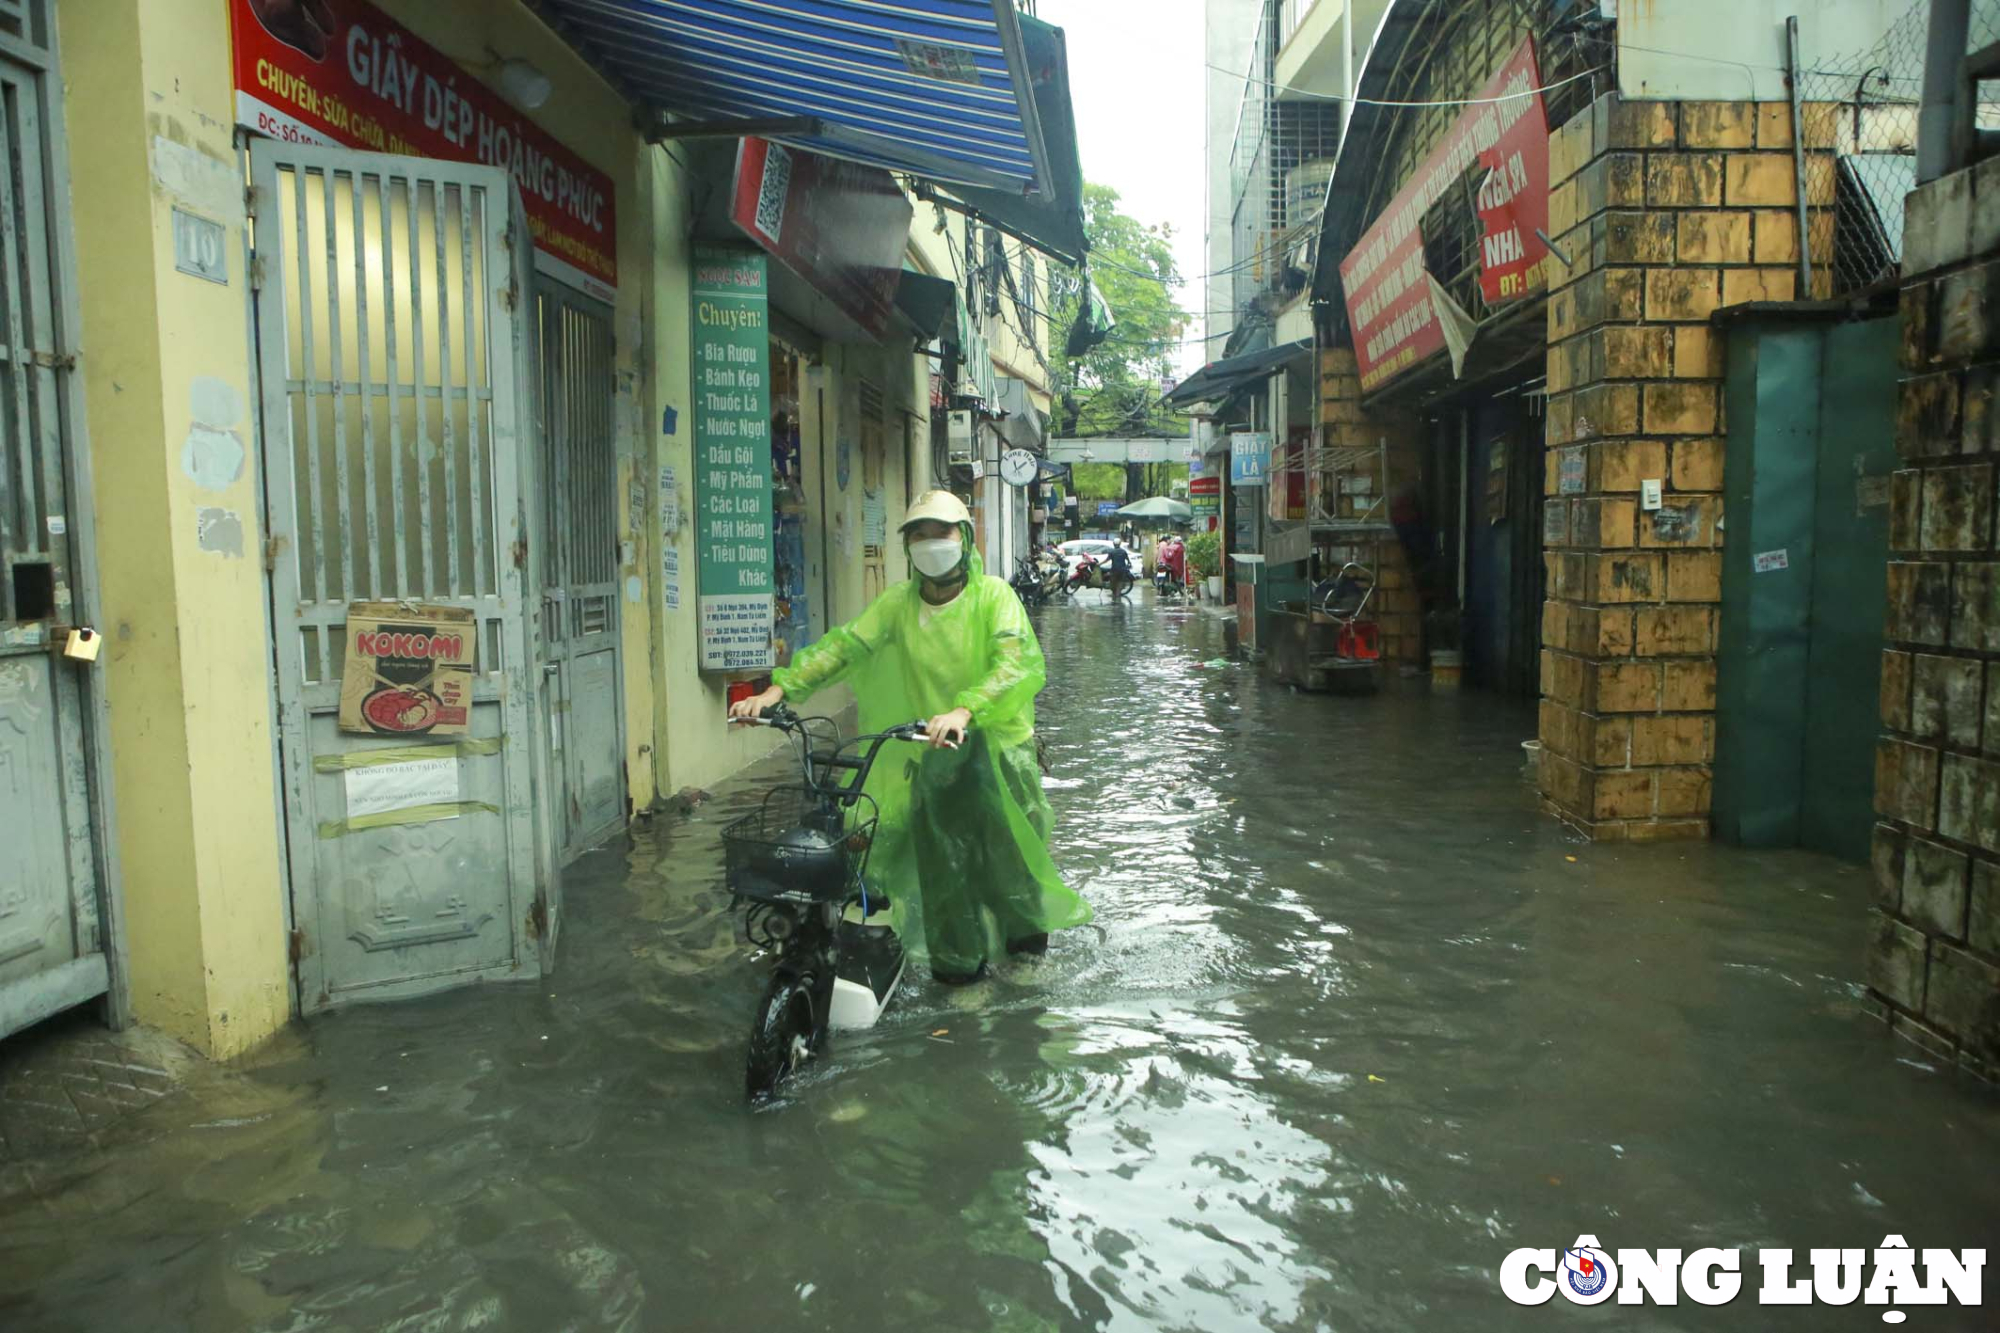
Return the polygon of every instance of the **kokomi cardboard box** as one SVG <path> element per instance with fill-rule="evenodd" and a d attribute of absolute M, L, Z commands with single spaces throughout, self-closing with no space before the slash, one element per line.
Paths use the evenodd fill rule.
<path fill-rule="evenodd" d="M 450 736 L 468 732 L 478 622 L 470 608 L 408 603 L 351 602 L 345 632 L 345 658 L 338 723 L 340 730 L 375 735 Z"/>

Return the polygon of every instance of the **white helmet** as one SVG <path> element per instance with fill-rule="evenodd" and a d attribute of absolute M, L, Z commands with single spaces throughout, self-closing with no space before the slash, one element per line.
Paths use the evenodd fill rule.
<path fill-rule="evenodd" d="M 972 516 L 962 501 L 950 491 L 939 489 L 929 491 L 917 497 L 908 510 L 899 530 L 904 532 L 917 523 L 928 521 L 942 522 L 954 526 L 972 524 Z"/>

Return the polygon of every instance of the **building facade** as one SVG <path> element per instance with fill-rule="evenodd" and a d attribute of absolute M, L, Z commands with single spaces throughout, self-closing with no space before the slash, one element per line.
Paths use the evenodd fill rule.
<path fill-rule="evenodd" d="M 1979 556 L 1992 541 L 1972 439 L 1982 356 L 1970 288 L 1981 254 L 1973 180 L 1929 186 L 1910 210 L 1931 6 L 1858 0 L 1794 18 L 1780 5 L 1621 6 L 1395 3 L 1380 8 L 1346 82 L 1318 6 L 1263 5 L 1235 19 L 1252 38 L 1240 96 L 1271 103 L 1236 122 L 1233 169 L 1211 133 L 1211 239 L 1221 227 L 1220 182 L 1236 229 L 1211 259 L 1210 321 L 1228 333 L 1197 386 L 1219 431 L 1269 430 L 1275 453 L 1256 534 L 1264 633 L 1349 559 L 1376 574 L 1383 657 L 1521 709 L 1543 808 L 1596 841 L 1704 838 L 1873 858 L 1882 895 L 1869 982 L 1885 1014 L 1935 1050 L 1991 1070 L 1996 986 L 1980 869 L 2000 822 L 1980 740 Z M 1297 163 L 1318 113 L 1285 112 L 1285 100 L 1337 100 L 1353 92 L 1327 167 Z M 1311 236 L 1292 235 L 1286 171 L 1327 180 Z M 2000 15 L 1969 5 L 1968 51 L 2000 37 Z M 1302 415 L 1294 335 L 1316 355 Z"/>
<path fill-rule="evenodd" d="M 829 115 L 803 115 L 747 138 L 709 62 L 701 107 L 658 95 L 700 82 L 675 72 L 718 33 L 616 32 L 579 6 L 346 0 L 337 6 L 32 0 L 0 14 L 0 64 L 19 122 L 10 143 L 10 403 L 0 515 L 8 578 L 0 611 L 0 727 L 12 776 L 0 821 L 17 847 L 0 891 L 0 1034 L 101 996 L 115 1021 L 146 1021 L 219 1058 L 245 1051 L 298 1013 L 480 980 L 535 977 L 552 964 L 564 914 L 562 866 L 681 790 L 711 786 L 769 751 L 770 736 L 726 727 L 726 699 L 907 574 L 893 524 L 913 494 L 952 481 L 933 416 L 948 400 L 938 368 L 981 340 L 1046 398 L 1047 378 L 997 324 L 1048 347 L 1042 297 L 973 319 L 927 228 L 938 196 L 961 234 L 974 187 L 1055 209 L 1040 102 L 1074 154 L 1061 61 L 1026 60 L 1022 44 L 1061 39 L 1002 5 L 989 34 L 889 79 L 926 112 L 896 150 Z M 1021 147 L 999 168 L 952 166 L 950 96 L 970 78 L 1007 90 Z M 852 250 L 856 215 L 872 220 L 861 259 L 811 259 L 793 235 L 805 214 Z M 1012 286 L 1047 281 L 1032 222 L 1012 217 Z M 999 396 L 956 382 L 950 391 L 997 417 Z"/>

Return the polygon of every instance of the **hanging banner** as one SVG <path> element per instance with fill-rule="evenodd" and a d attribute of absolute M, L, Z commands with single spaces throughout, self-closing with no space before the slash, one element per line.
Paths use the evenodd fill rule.
<path fill-rule="evenodd" d="M 614 185 L 609 177 L 563 146 L 482 82 L 365 0 L 230 0 L 237 124 L 256 133 L 287 142 L 338 146 L 506 168 L 519 186 L 536 247 L 537 267 L 606 301 L 616 298 Z"/>
<path fill-rule="evenodd" d="M 825 296 L 870 338 L 880 340 L 888 330 L 914 209 L 890 172 L 748 137 L 739 140 L 731 217 L 738 228 L 801 279 Z"/>
<path fill-rule="evenodd" d="M 768 275 L 765 257 L 751 252 L 697 247 L 692 297 L 694 516 L 698 572 L 701 670 L 728 671 L 769 669 L 774 666 L 775 550 L 773 529 Z"/>
<path fill-rule="evenodd" d="M 1475 164 L 1483 168 L 1471 202 L 1481 221 L 1481 290 L 1489 306 L 1518 298 L 1544 286 L 1546 246 L 1534 233 L 1548 227 L 1548 132 L 1533 41 L 1525 38 L 1476 98 L 1468 108 L 1414 172 L 1341 263 L 1340 272 L 1363 392 L 1371 391 L 1446 346 L 1425 271 L 1421 222 L 1427 210 L 1448 192 L 1465 188 L 1461 180 Z"/>
<path fill-rule="evenodd" d="M 438 736 L 465 735 L 469 728 L 477 622 L 470 607 L 356 601 L 350 604 L 345 628 L 344 661 L 337 722 L 340 731 L 374 735 Z"/>

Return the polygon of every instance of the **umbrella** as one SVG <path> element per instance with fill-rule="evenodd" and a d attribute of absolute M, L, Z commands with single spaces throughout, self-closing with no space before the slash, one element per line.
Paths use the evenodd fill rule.
<path fill-rule="evenodd" d="M 1189 504 L 1167 497 L 1156 496 L 1131 503 L 1115 511 L 1118 517 L 1141 519 L 1164 519 L 1185 521 L 1191 519 L 1192 511 Z"/>

